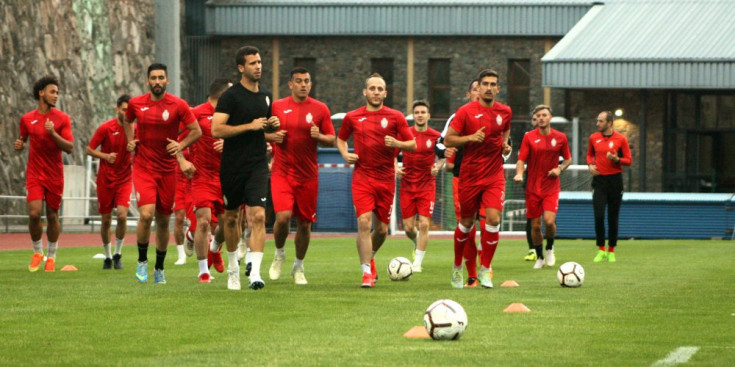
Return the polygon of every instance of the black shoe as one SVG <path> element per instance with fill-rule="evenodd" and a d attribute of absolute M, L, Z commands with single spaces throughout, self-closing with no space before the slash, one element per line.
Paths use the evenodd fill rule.
<path fill-rule="evenodd" d="M 263 281 L 255 281 L 251 283 L 250 282 L 249 288 L 253 290 L 258 290 L 264 288 L 265 285 Z"/>
<path fill-rule="evenodd" d="M 103 269 L 106 270 L 112 269 L 112 259 L 110 258 L 105 258 L 103 264 Z"/>
<path fill-rule="evenodd" d="M 121 254 L 114 254 L 112 260 L 114 265 L 114 269 L 118 270 L 123 269 L 123 266 L 121 260 Z"/>
<path fill-rule="evenodd" d="M 245 271 L 245 275 L 249 277 L 252 269 L 252 263 L 250 262 L 249 261 L 246 265 Z"/>

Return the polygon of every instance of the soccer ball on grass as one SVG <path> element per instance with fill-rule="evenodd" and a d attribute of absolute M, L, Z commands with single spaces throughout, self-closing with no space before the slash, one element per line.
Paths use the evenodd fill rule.
<path fill-rule="evenodd" d="M 447 299 L 441 299 L 431 304 L 424 313 L 424 324 L 430 336 L 435 340 L 456 340 L 460 338 L 466 329 L 468 322 L 467 315 L 461 305 L 454 301 Z"/>
<path fill-rule="evenodd" d="M 396 257 L 390 261 L 387 268 L 388 274 L 391 280 L 395 281 L 400 280 L 407 280 L 411 277 L 412 273 L 412 264 L 407 258 L 403 257 Z"/>
<path fill-rule="evenodd" d="M 584 281 L 585 277 L 585 272 L 582 266 L 575 262 L 566 262 L 559 267 L 557 274 L 557 278 L 561 286 L 566 287 L 578 287 L 582 285 Z"/>

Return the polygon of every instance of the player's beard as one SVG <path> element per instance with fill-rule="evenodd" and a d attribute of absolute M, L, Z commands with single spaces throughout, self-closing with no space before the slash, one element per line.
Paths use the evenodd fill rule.
<path fill-rule="evenodd" d="M 481 97 L 484 103 L 489 104 L 493 103 L 494 101 L 494 97 L 487 98 L 485 97 Z"/>
<path fill-rule="evenodd" d="M 151 93 L 157 97 L 159 97 L 165 93 L 166 89 L 166 87 L 161 85 L 155 85 L 151 87 L 150 88 Z M 160 88 L 160 91 L 157 91 L 156 88 Z"/>
<path fill-rule="evenodd" d="M 366 100 L 369 105 L 374 108 L 380 108 L 383 104 L 384 99 L 380 99 L 379 102 L 375 103 L 373 102 L 373 98 L 369 97 L 366 97 Z"/>
<path fill-rule="evenodd" d="M 51 100 L 47 97 L 44 96 L 43 99 L 45 104 L 47 104 L 50 108 L 54 108 L 56 104 L 51 102 Z"/>

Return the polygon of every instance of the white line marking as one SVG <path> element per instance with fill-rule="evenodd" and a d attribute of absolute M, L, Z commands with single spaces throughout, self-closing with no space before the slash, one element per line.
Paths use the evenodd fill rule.
<path fill-rule="evenodd" d="M 701 348 L 698 347 L 688 346 L 686 347 L 680 347 L 672 351 L 663 359 L 656 361 L 651 367 L 657 367 L 672 366 L 688 362 L 691 357 Z"/>

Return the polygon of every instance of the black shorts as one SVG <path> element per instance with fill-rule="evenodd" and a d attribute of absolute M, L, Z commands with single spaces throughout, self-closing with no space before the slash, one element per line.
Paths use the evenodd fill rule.
<path fill-rule="evenodd" d="M 245 204 L 250 207 L 259 206 L 264 207 L 266 206 L 269 172 L 267 162 L 265 160 L 251 164 L 248 170 L 241 172 L 228 172 L 224 170 L 220 170 L 220 178 L 223 196 L 224 206 L 225 210 L 234 210 L 239 208 L 241 204 Z"/>

